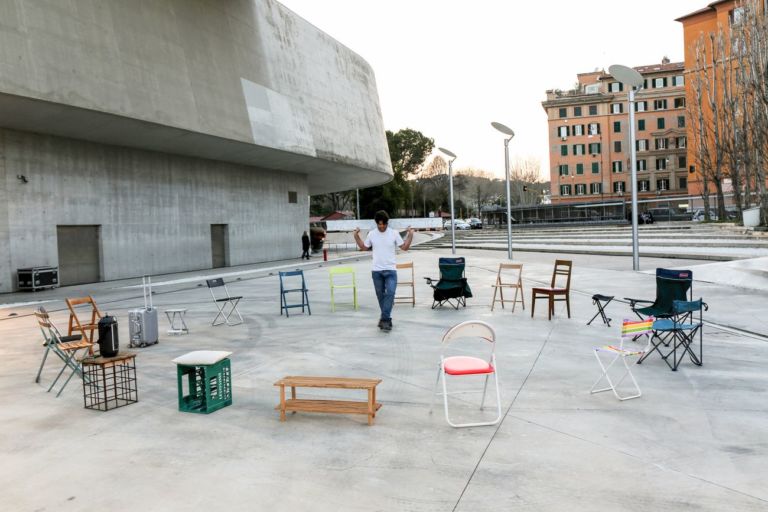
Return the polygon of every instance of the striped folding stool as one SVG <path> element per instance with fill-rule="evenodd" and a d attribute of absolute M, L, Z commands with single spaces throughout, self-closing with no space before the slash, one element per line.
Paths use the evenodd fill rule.
<path fill-rule="evenodd" d="M 618 400 L 625 400 L 640 397 L 642 393 L 635 379 L 626 360 L 632 357 L 640 358 L 645 354 L 645 350 L 626 349 L 623 344 L 626 338 L 635 338 L 642 335 L 651 336 L 653 332 L 653 317 L 638 321 L 623 319 L 620 342 L 618 347 L 614 345 L 606 345 L 592 348 L 602 371 L 600 376 L 591 388 L 590 393 L 596 393 L 611 390 Z M 610 374 L 610 370 L 619 359 L 623 364 L 625 371 L 615 383 Z M 631 379 L 634 389 L 628 394 L 622 395 L 617 388 L 621 385 L 628 375 Z M 604 380 L 608 385 L 598 389 L 597 388 Z M 604 355 L 601 359 L 601 354 L 608 354 Z"/>

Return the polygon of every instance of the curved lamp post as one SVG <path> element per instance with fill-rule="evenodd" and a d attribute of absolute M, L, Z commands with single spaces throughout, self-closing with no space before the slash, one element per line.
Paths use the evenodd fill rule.
<path fill-rule="evenodd" d="M 510 176 L 509 161 L 509 155 L 508 146 L 515 134 L 513 130 L 503 124 L 496 122 L 492 122 L 491 125 L 494 129 L 509 137 L 504 139 L 505 153 L 505 169 L 506 191 L 507 215 L 507 227 L 508 249 L 508 259 L 512 260 L 513 255 L 512 250 L 511 210 Z"/>
<path fill-rule="evenodd" d="M 437 149 L 451 159 L 448 161 L 449 169 L 449 198 L 450 204 L 451 226 L 451 242 L 452 254 L 455 255 L 455 233 L 454 210 L 453 187 L 452 164 L 457 157 L 454 153 L 447 149 L 440 147 Z"/>
<path fill-rule="evenodd" d="M 629 67 L 621 65 L 613 65 L 609 67 L 609 74 L 628 87 L 629 125 L 629 134 L 631 166 L 631 200 L 632 222 L 632 238 L 633 270 L 638 271 L 639 267 L 638 217 L 637 176 L 636 145 L 634 104 L 635 102 L 635 91 L 642 87 L 644 80 L 641 74 L 635 70 Z"/>

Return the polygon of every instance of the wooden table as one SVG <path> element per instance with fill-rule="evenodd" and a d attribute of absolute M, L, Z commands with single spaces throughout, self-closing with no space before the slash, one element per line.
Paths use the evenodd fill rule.
<path fill-rule="evenodd" d="M 286 421 L 286 411 L 297 412 L 295 411 L 326 413 L 355 414 L 366 414 L 368 418 L 368 424 L 372 426 L 376 413 L 382 404 L 376 402 L 376 386 L 382 381 L 378 379 L 372 379 L 329 377 L 287 376 L 273 384 L 280 387 L 280 403 L 275 409 L 280 411 L 280 421 Z M 302 399 L 296 398 L 296 387 L 347 389 L 363 389 L 368 391 L 368 401 Z M 291 387 L 291 398 L 286 401 L 285 392 L 285 386 Z"/>

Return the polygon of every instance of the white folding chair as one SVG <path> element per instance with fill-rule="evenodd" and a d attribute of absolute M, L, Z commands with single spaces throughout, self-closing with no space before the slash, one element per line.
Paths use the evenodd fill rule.
<path fill-rule="evenodd" d="M 221 325 L 225 323 L 231 326 L 238 325 L 244 322 L 237 308 L 239 302 L 243 296 L 231 296 L 222 278 L 205 280 L 218 310 L 218 312 L 212 323 L 212 326 Z M 218 288 L 223 287 L 224 293 L 224 297 L 217 297 L 214 292 L 214 288 Z M 230 317 L 235 312 L 240 321 L 234 322 L 230 322 Z M 222 320 L 218 321 L 220 317 Z"/>
<path fill-rule="evenodd" d="M 623 320 L 619 347 L 608 345 L 593 348 L 594 353 L 602 372 L 591 388 L 590 393 L 597 393 L 610 390 L 621 401 L 640 397 L 642 393 L 637 382 L 632 373 L 630 367 L 627 363 L 627 359 L 634 357 L 640 358 L 645 354 L 645 350 L 629 350 L 624 348 L 624 339 L 629 338 L 636 338 L 643 335 L 652 336 L 654 319 L 651 317 L 645 320 L 635 321 L 627 319 Z M 609 372 L 614 364 L 621 359 L 625 370 L 617 382 L 612 379 Z M 617 389 L 628 375 L 633 383 L 633 391 L 629 394 L 622 395 Z M 596 389 L 604 379 L 608 386 Z M 606 358 L 607 366 L 599 354 L 609 354 Z"/>
<path fill-rule="evenodd" d="M 51 391 L 67 369 L 71 371 L 57 393 L 57 398 L 62 393 L 73 376 L 77 375 L 83 379 L 82 365 L 77 357 L 79 350 L 87 351 L 91 349 L 93 344 L 81 334 L 66 336 L 62 336 L 50 319 L 49 315 L 44 308 L 40 307 L 35 313 L 37 320 L 45 341 L 45 351 L 35 380 L 38 384 L 49 352 L 53 352 L 64 364 L 53 381 L 47 391 Z"/>
<path fill-rule="evenodd" d="M 495 355 L 495 333 L 493 328 L 487 323 L 480 321 L 465 321 L 449 329 L 443 337 L 440 365 L 430 408 L 431 413 L 435 395 L 439 394 L 437 390 L 438 384 L 442 379 L 442 389 L 445 417 L 448 424 L 454 428 L 495 425 L 501 421 L 501 400 Z M 474 375 L 485 376 L 480 409 L 483 410 L 489 377 L 493 374 L 495 383 L 497 416 L 493 421 L 465 423 L 455 423 L 450 419 L 448 399 L 447 377 L 464 377 Z M 449 344 L 460 339 L 480 339 L 490 344 L 490 354 L 485 358 L 463 355 L 459 355 L 446 357 L 446 350 Z M 452 392 L 451 394 L 464 393 L 469 392 Z"/>

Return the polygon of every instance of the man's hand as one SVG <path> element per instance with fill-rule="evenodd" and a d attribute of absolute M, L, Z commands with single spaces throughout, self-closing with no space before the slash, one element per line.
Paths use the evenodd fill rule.
<path fill-rule="evenodd" d="M 407 236 L 412 237 L 413 237 L 415 230 L 415 229 L 410 226 L 408 226 L 407 231 Z"/>

